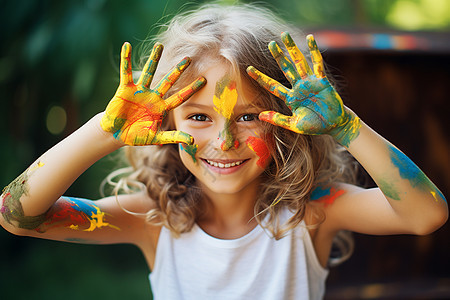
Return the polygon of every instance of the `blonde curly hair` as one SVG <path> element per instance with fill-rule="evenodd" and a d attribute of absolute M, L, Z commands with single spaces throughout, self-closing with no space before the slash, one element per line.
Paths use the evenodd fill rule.
<path fill-rule="evenodd" d="M 246 75 L 246 68 L 251 65 L 288 87 L 289 83 L 266 47 L 270 41 L 277 41 L 281 47 L 280 33 L 287 30 L 295 40 L 301 51 L 305 53 L 304 35 L 293 26 L 289 26 L 273 15 L 269 10 L 248 4 L 228 6 L 208 4 L 197 10 L 184 13 L 173 18 L 152 41 L 146 43 L 142 49 L 148 56 L 153 42 L 158 41 L 164 45 L 164 50 L 154 79 L 155 83 L 185 56 L 191 57 L 192 63 L 166 95 L 169 96 L 188 84 L 214 63 L 226 63 L 237 77 L 252 86 L 263 109 L 276 111 L 286 114 L 292 114 L 285 103 L 263 89 Z M 328 135 L 312 136 L 301 135 L 264 122 L 264 132 L 273 136 L 274 143 L 271 162 L 263 174 L 264 179 L 254 210 L 255 219 L 278 239 L 282 237 L 305 218 L 305 210 L 310 200 L 310 194 L 315 187 L 339 181 L 355 182 L 355 166 L 347 152 Z M 178 145 L 128 147 L 126 153 L 131 167 L 124 170 L 132 172 L 120 179 L 117 189 L 132 185 L 141 185 L 155 203 L 155 208 L 147 213 L 147 220 L 167 227 L 176 235 L 189 231 L 202 212 L 202 194 L 196 183 L 196 179 L 185 167 L 180 159 Z M 281 210 L 287 208 L 294 214 L 287 223 L 281 225 L 279 217 Z M 163 122 L 163 130 L 173 130 L 173 126 L 170 115 Z M 142 63 L 147 59 L 143 56 Z M 261 221 L 267 216 L 266 222 Z"/>

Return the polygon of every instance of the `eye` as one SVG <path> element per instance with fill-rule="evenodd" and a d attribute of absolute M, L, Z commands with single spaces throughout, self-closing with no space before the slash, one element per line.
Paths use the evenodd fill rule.
<path fill-rule="evenodd" d="M 200 122 L 210 121 L 209 117 L 205 116 L 207 115 L 201 114 L 195 114 L 190 116 L 189 115 L 189 119 Z"/>
<path fill-rule="evenodd" d="M 244 114 L 239 117 L 238 121 L 247 121 L 245 122 L 257 120 L 257 114 L 254 114 L 250 113 L 248 114 Z"/>

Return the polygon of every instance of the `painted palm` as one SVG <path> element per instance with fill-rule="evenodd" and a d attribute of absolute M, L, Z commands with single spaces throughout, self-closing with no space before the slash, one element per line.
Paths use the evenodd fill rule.
<path fill-rule="evenodd" d="M 325 75 L 322 56 L 312 35 L 306 36 L 311 55 L 313 66 L 312 71 L 305 58 L 288 33 L 282 33 L 281 38 L 287 49 L 291 59 L 287 58 L 281 50 L 276 42 L 269 43 L 269 49 L 291 85 L 291 90 L 275 80 L 262 73 L 252 66 L 248 67 L 247 72 L 254 79 L 264 88 L 274 95 L 285 101 L 292 112 L 292 116 L 288 116 L 272 111 L 265 111 L 260 113 L 259 118 L 262 120 L 298 133 L 311 135 L 330 134 L 340 143 L 347 146 L 358 134 L 360 125 L 359 118 L 345 108 L 341 98 Z"/>
<path fill-rule="evenodd" d="M 165 94 L 188 66 L 190 62 L 190 58 L 185 58 L 151 90 L 150 86 L 163 50 L 163 44 L 156 43 L 137 83 L 133 83 L 131 61 L 131 46 L 128 42 L 122 46 L 120 70 L 120 84 L 114 96 L 108 105 L 101 123 L 103 130 L 113 133 L 114 137 L 126 144 L 134 146 L 156 144 L 180 143 L 193 144 L 193 138 L 189 134 L 179 131 L 160 131 L 162 121 L 169 111 L 181 104 L 189 98 L 207 82 L 202 76 L 189 85 L 167 99 L 163 99 Z"/>

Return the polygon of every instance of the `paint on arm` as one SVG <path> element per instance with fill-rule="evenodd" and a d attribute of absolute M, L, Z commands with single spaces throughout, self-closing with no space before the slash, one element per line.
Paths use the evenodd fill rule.
<path fill-rule="evenodd" d="M 336 199 L 346 193 L 346 191 L 345 190 L 336 188 L 332 186 L 323 187 L 321 186 L 317 186 L 312 192 L 310 196 L 310 200 L 321 203 L 323 203 L 325 207 L 329 205 L 333 204 Z"/>
<path fill-rule="evenodd" d="M 417 188 L 426 193 L 430 193 L 437 202 L 440 198 L 444 201 L 446 201 L 445 197 L 439 190 L 431 181 L 420 169 L 415 163 L 397 148 L 395 146 L 388 144 L 387 146 L 392 164 L 399 170 L 399 174 L 402 179 L 407 179 L 413 188 Z M 384 186 L 379 185 L 380 189 L 388 196 L 390 195 L 385 191 Z M 400 200 L 400 196 L 392 199 Z M 394 189 L 394 187 L 390 186 Z"/>
<path fill-rule="evenodd" d="M 64 197 L 58 200 L 46 213 L 36 216 L 26 216 L 20 201 L 21 197 L 29 194 L 28 178 L 38 168 L 43 166 L 43 163 L 39 162 L 35 166 L 28 169 L 20 175 L 3 190 L 3 194 L 0 212 L 8 223 L 18 228 L 30 230 L 34 230 L 41 233 L 46 232 L 48 229 L 58 227 L 65 227 L 76 230 L 92 231 L 98 228 L 109 227 L 119 230 L 119 228 L 106 222 L 106 213 L 102 212 L 98 206 L 93 201 Z"/>
<path fill-rule="evenodd" d="M 10 224 L 16 227 L 24 229 L 34 229 L 40 225 L 45 219 L 45 214 L 34 216 L 25 216 L 23 208 L 20 199 L 23 195 L 28 195 L 29 190 L 28 181 L 30 174 L 38 168 L 42 167 L 45 164 L 39 162 L 35 165 L 26 170 L 7 186 L 3 189 L 2 196 L 2 200 L 0 212 L 5 220 Z"/>
<path fill-rule="evenodd" d="M 69 197 L 61 197 L 50 209 L 45 216 L 45 221 L 35 229 L 38 232 L 43 233 L 54 228 L 68 228 L 74 230 L 88 231 L 88 232 L 105 227 L 109 227 L 117 230 L 121 230 L 117 227 L 107 222 L 107 214 L 100 209 L 95 203 L 95 201 L 84 199 Z"/>

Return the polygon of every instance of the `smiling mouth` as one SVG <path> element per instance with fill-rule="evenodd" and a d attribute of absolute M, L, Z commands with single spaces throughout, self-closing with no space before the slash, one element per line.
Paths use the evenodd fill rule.
<path fill-rule="evenodd" d="M 221 162 L 204 159 L 205 162 L 212 166 L 224 169 L 233 167 L 238 166 L 245 162 L 246 160 L 235 161 L 229 162 Z"/>

